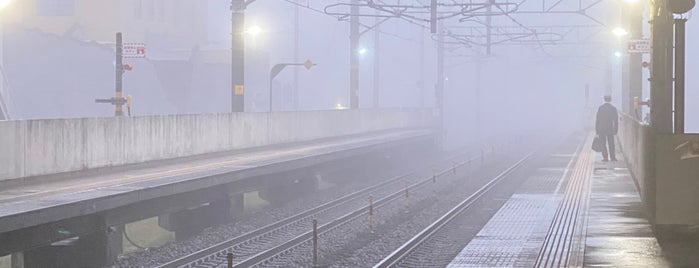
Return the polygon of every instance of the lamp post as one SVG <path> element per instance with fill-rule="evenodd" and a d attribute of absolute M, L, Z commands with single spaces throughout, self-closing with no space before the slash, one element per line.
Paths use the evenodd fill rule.
<path fill-rule="evenodd" d="M 248 31 L 245 31 L 245 16 L 244 14 L 246 7 L 257 0 L 231 0 L 231 26 L 232 30 L 231 47 L 231 84 L 232 88 L 231 93 L 231 112 L 244 112 L 244 95 L 245 89 L 244 85 L 245 49 L 244 34 Z"/>
<path fill-rule="evenodd" d="M 7 105 L 4 100 L 4 88 L 6 84 L 4 81 L 3 82 L 0 86 L 0 120 L 8 120 L 9 118 L 8 109 Z M 13 1 L 9 0 L 0 0 L 0 10 L 2 10 L 8 6 Z M 3 32 L 2 34 L 2 29 L 0 29 L 0 42 L 2 42 L 2 38 Z M 0 65 L 2 65 L 2 56 L 0 52 Z M 3 80 L 5 79 L 3 76 Z"/>
<path fill-rule="evenodd" d="M 642 98 L 642 57 L 643 53 L 638 51 L 630 51 L 624 54 L 627 56 L 622 59 L 621 71 L 622 77 L 622 84 L 621 105 L 622 111 L 628 114 L 637 114 L 635 110 L 634 100 Z M 643 21 L 642 10 L 642 6 L 639 0 L 622 0 L 621 17 L 622 25 L 612 31 L 621 41 L 625 45 L 629 45 L 633 42 L 639 42 L 642 38 L 642 25 Z"/>
<path fill-rule="evenodd" d="M 269 85 L 269 112 L 271 113 L 273 110 L 273 81 L 276 76 L 285 68 L 288 66 L 304 66 L 309 71 L 312 67 L 318 65 L 309 60 L 308 60 L 303 63 L 283 63 L 277 64 L 271 68 L 270 72 Z"/>
<path fill-rule="evenodd" d="M 359 0 L 352 0 L 350 10 L 350 81 L 350 109 L 355 109 L 359 108 L 359 52 L 359 41 L 360 37 L 359 26 Z"/>
<path fill-rule="evenodd" d="M 651 125 L 655 132 L 662 134 L 679 133 L 683 132 L 684 112 L 684 32 L 681 31 L 680 44 L 674 44 L 680 48 L 675 51 L 673 47 L 673 26 L 676 22 L 672 14 L 684 14 L 693 8 L 696 0 L 658 0 L 651 3 L 651 41 L 652 45 L 651 64 Z M 682 81 L 673 85 L 673 79 Z M 679 30 L 683 30 L 682 22 L 680 22 Z M 682 61 L 675 66 L 674 60 Z M 678 68 L 674 74 L 672 68 Z M 673 107 L 676 113 L 673 119 Z M 673 97 L 675 101 L 676 106 L 673 105 Z M 677 52 L 674 58 L 673 52 Z M 678 31 L 677 26 L 674 30 Z"/>
<path fill-rule="evenodd" d="M 685 38 L 686 18 L 681 17 L 674 20 L 675 29 L 674 27 L 675 38 L 674 41 L 675 46 L 674 77 L 674 134 L 683 134 L 685 129 L 684 126 L 685 116 L 685 51 L 686 45 Z M 693 8 L 695 4 L 695 0 L 676 0 L 671 2 L 670 6 L 674 14 L 684 14 Z"/>

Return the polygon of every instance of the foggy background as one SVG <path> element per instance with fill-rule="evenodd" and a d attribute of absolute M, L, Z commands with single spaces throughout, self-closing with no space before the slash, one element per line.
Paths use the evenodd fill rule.
<path fill-rule="evenodd" d="M 92 117 L 108 117 L 113 115 L 113 106 L 94 103 L 95 98 L 108 98 L 114 96 L 114 32 L 123 31 L 125 42 L 143 42 L 147 44 L 147 59 L 125 59 L 135 68 L 124 76 L 124 93 L 133 96 L 133 115 L 224 113 L 230 111 L 230 0 L 124 0 L 113 3 L 75 0 L 33 0 L 14 3 L 2 11 L 3 29 L 2 68 L 5 79 L 4 96 L 13 119 Z M 621 110 L 621 59 L 613 55 L 616 50 L 623 51 L 624 44 L 609 32 L 620 23 L 620 2 L 604 1 L 588 10 L 587 14 L 602 23 L 598 24 L 585 17 L 570 14 L 493 16 L 492 25 L 506 27 L 550 27 L 581 24 L 604 25 L 594 29 L 583 29 L 550 43 L 543 34 L 538 41 L 496 43 L 489 55 L 476 37 L 465 43 L 454 42 L 446 45 L 444 103 L 448 137 L 465 139 L 498 139 L 518 133 L 537 133 L 555 126 L 573 126 L 599 105 L 605 92 L 612 91 L 615 105 Z M 275 110 L 301 110 L 332 109 L 349 106 L 349 23 L 321 13 L 326 4 L 349 2 L 334 0 L 258 0 L 246 9 L 246 26 L 259 25 L 260 35 L 246 38 L 246 112 L 267 112 L 269 69 L 277 63 L 312 61 L 318 65 L 311 69 L 288 67 L 273 81 Z M 399 19 L 391 19 L 380 26 L 380 46 L 376 51 L 373 30 L 362 35 L 360 43 L 365 53 L 360 56 L 360 108 L 372 108 L 375 56 L 379 56 L 380 107 L 431 107 L 435 106 L 436 62 L 436 39 L 425 26 Z M 687 132 L 699 132 L 699 78 L 691 74 L 699 72 L 699 52 L 695 49 L 699 44 L 699 22 L 690 16 L 687 25 Z M 445 22 L 446 30 L 456 34 L 482 34 L 484 17 L 464 22 L 450 20 Z M 299 56 L 294 58 L 294 8 L 299 3 Z M 579 1 L 563 1 L 557 8 L 576 9 Z M 648 69 L 644 69 L 644 98 L 648 98 Z M 539 7 L 542 1 L 526 1 L 521 9 Z M 374 18 L 362 17 L 361 24 L 374 25 Z M 585 99 L 585 84 L 590 87 L 590 99 Z M 298 106 L 294 107 L 293 91 L 298 92 Z M 294 82 L 295 72 L 298 76 L 298 89 Z M 480 32 L 467 29 L 481 26 Z M 374 12 L 363 8 L 362 14 Z"/>

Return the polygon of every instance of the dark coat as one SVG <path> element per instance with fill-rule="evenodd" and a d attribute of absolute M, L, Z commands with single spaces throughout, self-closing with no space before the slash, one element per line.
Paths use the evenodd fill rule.
<path fill-rule="evenodd" d="M 618 114 L 617 110 L 613 105 L 609 103 L 605 103 L 599 107 L 596 117 L 596 135 L 616 135 L 618 131 Z"/>

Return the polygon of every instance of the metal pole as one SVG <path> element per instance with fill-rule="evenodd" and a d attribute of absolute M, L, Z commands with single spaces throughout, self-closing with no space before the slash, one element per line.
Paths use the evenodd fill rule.
<path fill-rule="evenodd" d="M 483 65 L 482 56 L 478 55 L 476 58 L 476 63 L 475 70 L 476 68 L 475 77 L 475 84 L 474 82 L 475 88 L 474 93 L 475 103 L 474 108 L 475 106 L 475 113 L 474 111 L 476 124 L 475 130 L 476 140 L 478 144 L 482 142 L 483 134 L 482 115 L 483 117 L 482 108 L 481 97 L 482 81 L 481 76 L 482 78 L 482 73 Z"/>
<path fill-rule="evenodd" d="M 299 50 L 300 28 L 299 7 L 295 5 L 294 8 L 294 30 L 295 28 L 294 37 L 294 62 L 299 62 Z M 294 68 L 294 77 L 293 84 L 294 82 L 293 97 L 292 95 L 293 101 L 293 109 L 298 111 L 299 101 L 299 70 Z"/>
<path fill-rule="evenodd" d="M 425 107 L 425 44 L 424 31 L 421 29 L 419 29 L 420 33 L 420 57 L 419 70 L 420 74 L 419 75 L 420 79 L 419 90 L 419 107 Z"/>
<path fill-rule="evenodd" d="M 359 40 L 360 36 L 359 31 L 359 4 L 358 0 L 351 0 L 350 21 L 350 84 L 350 108 L 355 109 L 359 108 Z"/>
<path fill-rule="evenodd" d="M 436 98 L 436 107 L 438 111 L 439 115 L 438 122 L 438 146 L 441 148 L 443 142 L 444 130 L 444 103 L 443 105 L 444 97 L 443 99 L 444 91 L 444 80 L 445 76 L 444 71 L 444 55 L 445 51 L 444 40 L 445 31 L 443 22 L 441 20 L 438 24 L 437 65 L 437 80 L 435 96 Z"/>
<path fill-rule="evenodd" d="M 685 130 L 685 51 L 685 28 L 687 19 L 675 19 L 675 63 L 674 88 L 675 92 L 674 101 L 675 118 L 674 132 L 677 134 L 683 134 Z"/>
<path fill-rule="evenodd" d="M 232 62 L 231 71 L 232 86 L 231 95 L 231 112 L 244 112 L 244 66 L 245 44 L 244 39 L 245 15 L 244 17 L 245 4 L 245 0 L 232 0 L 231 4 L 232 42 L 231 49 L 232 55 L 231 64 Z"/>
<path fill-rule="evenodd" d="M 374 51 L 373 53 L 374 57 L 373 76 L 373 108 L 379 108 L 380 88 L 380 37 L 381 33 L 380 32 L 380 18 L 377 16 L 375 19 L 375 23 L 376 25 L 374 31 Z M 377 9 L 376 13 L 378 16 L 379 12 Z"/>
<path fill-rule="evenodd" d="M 635 114 L 634 103 L 634 98 L 643 99 L 643 73 L 642 60 L 643 54 L 639 53 L 635 53 L 628 56 L 628 74 L 629 96 L 628 100 L 629 114 Z M 629 37 L 633 39 L 643 39 L 643 26 L 644 22 L 642 5 L 633 5 L 628 18 Z"/>
<path fill-rule="evenodd" d="M 116 79 L 115 83 L 116 85 L 116 89 L 115 98 L 117 101 L 123 99 L 123 74 L 124 70 L 123 61 L 123 48 L 122 33 L 117 31 L 116 36 L 116 69 L 115 73 L 116 75 Z M 123 106 L 121 102 L 117 102 L 115 105 L 115 116 L 123 116 Z"/>
<path fill-rule="evenodd" d="M 621 111 L 630 115 L 631 111 L 631 103 L 630 99 L 632 99 L 630 91 L 630 58 L 631 54 L 625 51 L 623 53 L 623 58 L 621 61 Z M 629 29 L 630 25 L 629 20 L 630 15 L 633 11 L 628 8 L 621 8 L 621 19 L 623 23 L 622 25 L 625 29 Z"/>
<path fill-rule="evenodd" d="M 652 68 L 651 77 L 651 127 L 658 133 L 673 133 L 672 104 L 672 79 L 673 61 L 672 57 L 673 49 L 672 47 L 673 37 L 672 29 L 673 23 L 672 15 L 669 10 L 669 3 L 665 0 L 658 0 L 651 3 L 652 7 L 651 12 L 651 40 L 652 44 L 651 63 Z"/>
<path fill-rule="evenodd" d="M 492 38 L 492 16 L 488 15 L 487 17 L 486 15 L 486 36 L 487 40 L 486 41 L 486 54 L 489 55 L 491 54 Z M 489 15 L 492 11 L 492 5 L 494 4 L 494 0 L 488 0 L 487 13 Z"/>
<path fill-rule="evenodd" d="M 269 80 L 269 102 L 268 104 L 270 114 L 273 110 L 273 82 L 274 76 L 273 78 L 271 74 Z"/>

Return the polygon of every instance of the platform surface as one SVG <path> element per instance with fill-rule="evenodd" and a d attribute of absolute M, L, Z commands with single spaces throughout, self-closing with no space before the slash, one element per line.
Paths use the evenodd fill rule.
<path fill-rule="evenodd" d="M 117 171 L 75 173 L 68 176 L 63 174 L 53 179 L 47 178 L 17 185 L 0 187 L 0 233 L 11 231 L 40 224 L 98 212 L 155 198 L 206 188 L 231 182 L 245 178 L 275 173 L 360 154 L 387 147 L 429 138 L 431 133 L 426 130 L 399 130 L 394 131 L 323 140 L 316 142 L 237 152 L 192 160 L 144 167 L 138 166 Z"/>
<path fill-rule="evenodd" d="M 534 172 L 455 258 L 447 267 L 453 268 L 468 267 L 676 267 L 679 263 L 669 261 L 667 256 L 673 254 L 670 247 L 662 247 L 655 236 L 643 210 L 639 194 L 621 153 L 617 153 L 618 162 L 602 162 L 601 156 L 590 150 L 591 133 L 576 151 L 552 154 L 546 164 Z M 698 267 L 695 262 L 690 263 L 684 262 L 679 266 Z"/>

